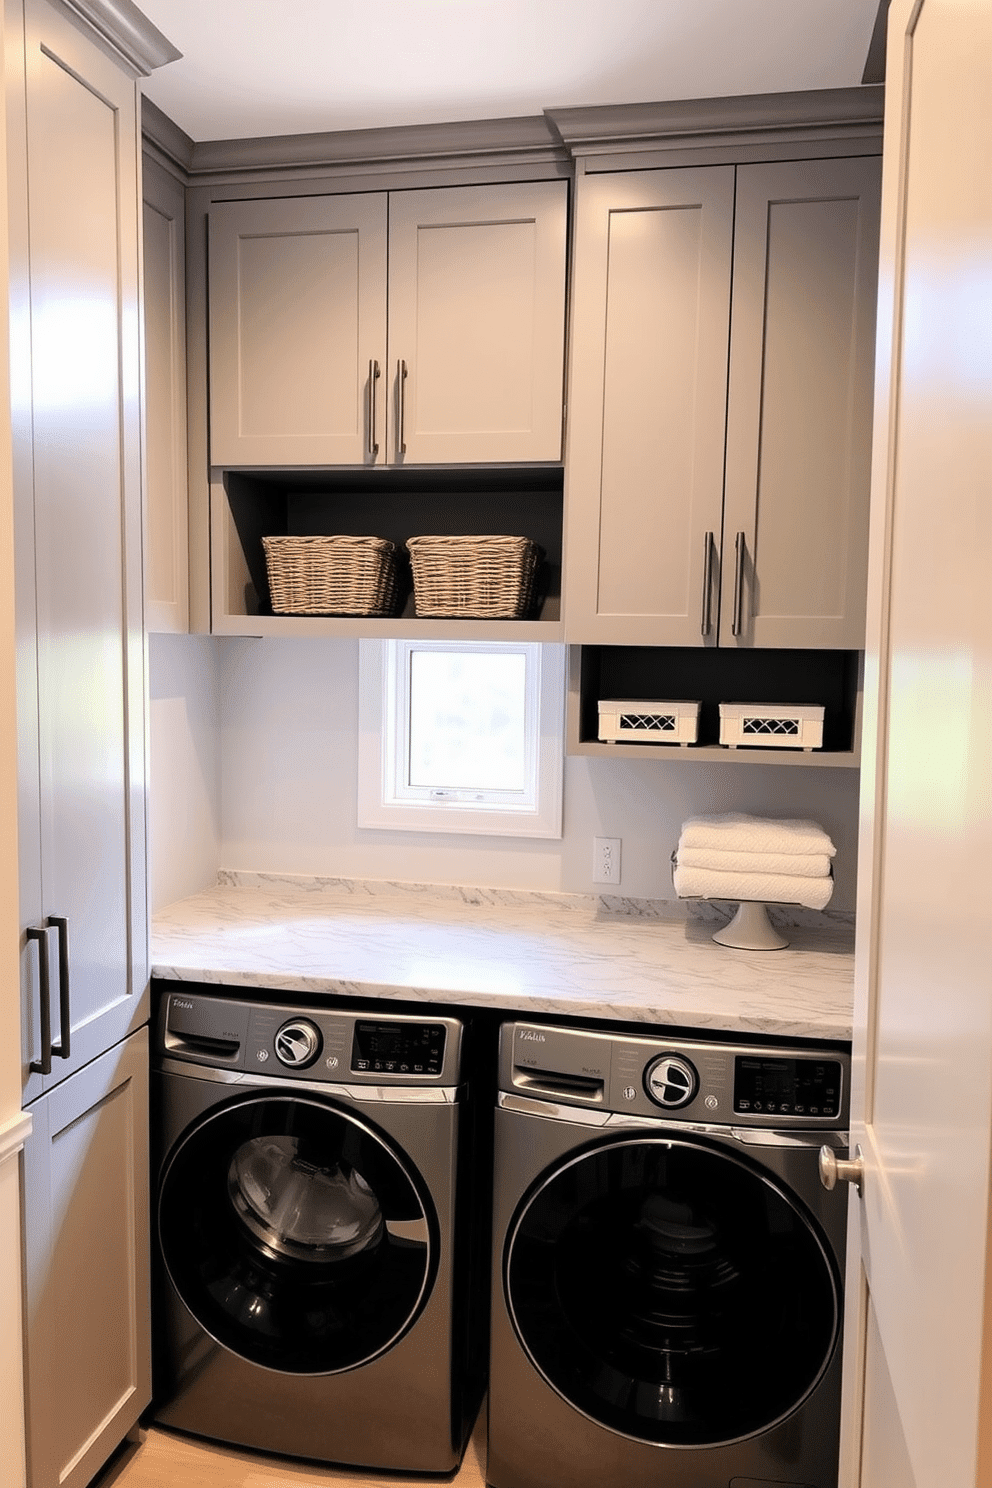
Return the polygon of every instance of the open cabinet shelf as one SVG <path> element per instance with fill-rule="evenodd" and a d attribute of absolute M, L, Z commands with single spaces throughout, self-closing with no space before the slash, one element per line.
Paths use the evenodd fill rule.
<path fill-rule="evenodd" d="M 860 761 L 863 662 L 861 652 L 840 651 L 598 646 L 571 646 L 566 753 L 609 758 L 645 758 L 750 765 L 858 768 Z M 769 746 L 733 748 L 719 744 L 719 703 L 821 704 L 825 707 L 823 748 L 811 750 Z M 598 739 L 598 704 L 601 699 L 700 701 L 698 743 L 604 742 Z"/>
<path fill-rule="evenodd" d="M 477 640 L 562 641 L 561 584 L 563 473 L 561 465 L 529 467 L 464 467 L 439 469 L 239 470 L 213 471 L 211 483 L 212 560 L 212 632 L 226 635 L 433 638 Z M 458 535 L 506 534 L 529 537 L 545 554 L 538 613 L 525 620 L 429 619 L 415 616 L 413 593 L 408 593 L 401 613 L 393 618 L 273 615 L 262 543 L 263 535 L 374 535 L 401 544 L 413 536 L 429 534 Z"/>

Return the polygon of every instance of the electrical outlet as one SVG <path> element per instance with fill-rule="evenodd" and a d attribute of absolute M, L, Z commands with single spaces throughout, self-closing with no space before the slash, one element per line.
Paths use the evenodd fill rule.
<path fill-rule="evenodd" d="M 618 885 L 621 877 L 621 838 L 594 837 L 593 869 L 592 883 Z"/>

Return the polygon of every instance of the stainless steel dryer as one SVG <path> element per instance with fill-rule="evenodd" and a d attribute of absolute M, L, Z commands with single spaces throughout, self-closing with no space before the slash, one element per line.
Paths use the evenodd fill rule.
<path fill-rule="evenodd" d="M 162 997 L 152 1091 L 160 1159 L 157 1193 L 158 1278 L 154 1415 L 161 1423 L 207 1437 L 284 1454 L 371 1468 L 443 1473 L 457 1466 L 481 1391 L 485 1358 L 478 1364 L 471 1337 L 471 1194 L 458 1186 L 471 1175 L 462 1152 L 467 1104 L 462 1079 L 463 1025 L 454 1018 L 391 1012 L 381 1006 L 366 1012 L 239 1002 L 190 989 Z"/>
<path fill-rule="evenodd" d="M 842 1289 L 847 1193 L 823 1190 L 818 1173 L 819 1148 L 846 1142 L 849 1060 L 844 1052 L 616 1035 L 517 1023 L 502 1027 L 495 1139 L 495 1190 L 488 1482 L 496 1488 L 601 1488 L 611 1482 L 629 1488 L 760 1488 L 837 1488 Z"/>

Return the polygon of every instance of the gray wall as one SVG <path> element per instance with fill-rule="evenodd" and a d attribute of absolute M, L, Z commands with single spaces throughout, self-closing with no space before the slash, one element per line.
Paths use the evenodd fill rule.
<path fill-rule="evenodd" d="M 674 898 L 668 860 L 686 816 L 722 810 L 814 817 L 836 843 L 834 909 L 853 910 L 855 901 L 858 775 L 847 769 L 698 764 L 686 759 L 631 761 L 577 758 L 566 760 L 564 837 L 553 841 L 360 830 L 356 825 L 358 646 L 356 641 L 215 639 L 155 636 L 151 638 L 151 878 L 154 909 L 212 882 L 218 868 L 591 893 L 592 837 L 600 834 L 623 839 L 621 893 L 632 897 Z"/>

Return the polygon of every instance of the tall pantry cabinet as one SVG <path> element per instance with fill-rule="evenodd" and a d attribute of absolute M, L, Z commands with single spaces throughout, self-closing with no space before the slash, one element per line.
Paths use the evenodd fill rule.
<path fill-rule="evenodd" d="M 33 1125 L 23 1156 L 27 1449 L 31 1488 L 84 1485 L 131 1427 L 150 1397 L 147 1090 L 148 955 L 145 873 L 145 736 L 141 502 L 140 146 L 136 78 L 177 54 L 132 8 L 95 0 L 82 7 L 50 0 L 7 0 L 4 11 L 10 238 L 10 341 L 18 667 L 19 825 L 24 1103 Z"/>

